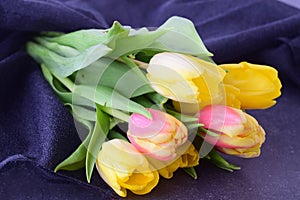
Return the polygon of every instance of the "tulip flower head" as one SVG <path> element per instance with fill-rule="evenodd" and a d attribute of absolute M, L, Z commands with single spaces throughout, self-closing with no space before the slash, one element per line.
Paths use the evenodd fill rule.
<path fill-rule="evenodd" d="M 159 176 L 158 172 L 152 169 L 147 160 L 142 154 L 135 149 L 133 145 L 125 141 L 118 139 L 114 139 L 104 143 L 97 157 L 96 165 L 99 173 L 102 178 L 116 193 L 122 197 L 126 197 L 127 193 L 126 189 L 130 189 L 133 193 L 141 195 L 148 193 L 157 185 L 159 180 Z"/>
<path fill-rule="evenodd" d="M 152 115 L 152 119 L 148 119 L 142 115 L 135 113 L 131 115 L 129 123 L 127 135 L 130 141 L 139 151 L 159 160 L 166 161 L 171 160 L 176 157 L 176 148 L 185 143 L 187 139 L 187 128 L 179 120 L 168 114 L 164 112 L 152 109 L 148 109 Z"/>
<path fill-rule="evenodd" d="M 147 70 L 147 76 L 153 88 L 162 95 L 177 102 L 197 104 L 201 107 L 214 103 L 218 103 L 223 99 L 222 86 L 222 81 L 225 75 L 225 71 L 214 64 L 192 56 L 176 53 L 171 53 L 165 52 L 154 55 L 150 61 Z"/>
<path fill-rule="evenodd" d="M 226 106 L 222 105 L 211 105 L 204 108 L 200 111 L 199 119 L 199 123 L 203 123 L 205 128 L 213 131 L 219 134 L 219 137 L 215 137 L 207 135 L 205 136 L 205 140 L 210 143 L 214 145 L 220 151 L 230 155 L 234 155 L 247 158 L 256 157 L 260 155 L 260 148 L 262 144 L 265 140 L 265 133 L 263 129 L 253 117 L 240 110 Z"/>
<path fill-rule="evenodd" d="M 277 70 L 269 66 L 253 64 L 245 62 L 242 62 L 238 64 L 228 64 L 218 65 L 222 68 L 227 71 L 224 80 L 224 84 L 236 88 L 234 89 L 239 91 L 237 92 L 232 89 L 226 91 L 227 95 L 231 96 L 235 96 L 240 101 L 240 105 L 233 102 L 234 98 L 228 99 L 226 100 L 228 101 L 227 105 L 233 106 L 237 108 L 248 109 L 265 109 L 273 106 L 276 102 L 274 99 L 280 96 L 281 94 L 280 90 L 282 86 L 278 76 Z"/>

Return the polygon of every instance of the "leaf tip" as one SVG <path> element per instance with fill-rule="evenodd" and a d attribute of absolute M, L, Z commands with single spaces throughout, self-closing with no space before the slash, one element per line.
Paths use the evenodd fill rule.
<path fill-rule="evenodd" d="M 59 168 L 61 167 L 57 166 L 54 170 L 55 173 L 60 170 Z"/>
<path fill-rule="evenodd" d="M 86 179 L 89 184 L 91 181 L 91 173 L 88 172 L 90 171 L 86 171 Z"/>

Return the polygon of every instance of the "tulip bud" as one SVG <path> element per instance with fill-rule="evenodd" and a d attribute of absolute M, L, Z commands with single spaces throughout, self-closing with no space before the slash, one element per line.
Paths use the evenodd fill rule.
<path fill-rule="evenodd" d="M 262 144 L 265 140 L 265 133 L 263 129 L 253 117 L 240 110 L 226 106 L 220 105 L 211 105 L 204 108 L 200 111 L 199 119 L 199 123 L 204 124 L 204 128 L 208 129 L 219 134 L 219 136 L 215 137 L 208 135 L 205 136 L 205 140 L 210 143 L 214 145 L 220 151 L 226 154 L 230 155 L 234 155 L 247 158 L 256 157 L 260 155 L 260 148 Z"/>
<path fill-rule="evenodd" d="M 165 52 L 154 55 L 150 61 L 147 70 L 147 76 L 153 88 L 162 95 L 178 102 L 199 104 L 200 107 L 214 103 L 219 103 L 223 98 L 222 88 L 220 85 L 226 72 L 214 64 L 192 56 L 176 53 L 171 53 Z"/>
<path fill-rule="evenodd" d="M 269 66 L 263 65 L 258 65 L 245 62 L 242 62 L 238 64 L 228 64 L 218 65 L 222 68 L 227 71 L 224 79 L 224 83 L 232 86 L 239 90 L 238 94 L 234 94 L 230 91 L 226 91 L 227 95 L 231 95 L 235 96 L 240 101 L 241 105 L 236 104 L 235 108 L 250 109 L 265 109 L 273 106 L 276 102 L 274 99 L 280 96 L 281 93 L 280 90 L 282 86 L 278 76 L 277 70 Z M 235 104 L 230 101 L 226 104 L 232 106 Z"/>
<path fill-rule="evenodd" d="M 96 163 L 97 169 L 99 173 L 102 178 L 116 193 L 122 197 L 126 197 L 127 193 L 126 189 L 130 189 L 133 193 L 141 195 L 148 193 L 157 185 L 159 180 L 159 176 L 158 172 L 153 170 L 149 164 L 146 158 L 139 152 L 135 149 L 133 145 L 125 141 L 118 139 L 113 139 L 103 144 L 102 148 L 98 154 Z"/>
<path fill-rule="evenodd" d="M 176 155 L 175 149 L 187 141 L 187 128 L 179 120 L 168 114 L 164 112 L 151 109 L 148 109 L 152 116 L 151 120 L 139 114 L 135 113 L 131 115 L 129 123 L 127 135 L 132 144 L 136 147 L 139 151 L 159 160 L 166 161 L 173 159 Z"/>

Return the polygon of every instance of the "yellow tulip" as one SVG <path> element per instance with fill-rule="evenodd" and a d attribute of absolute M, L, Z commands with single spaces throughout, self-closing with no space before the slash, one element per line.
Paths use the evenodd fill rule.
<path fill-rule="evenodd" d="M 177 102 L 197 104 L 201 107 L 209 104 L 218 103 L 224 98 L 222 91 L 224 89 L 221 83 L 225 75 L 225 71 L 216 65 L 214 64 L 192 56 L 176 53 L 163 52 L 155 55 L 150 61 L 147 70 L 147 76 L 153 88 L 162 95 Z"/>
<path fill-rule="evenodd" d="M 159 180 L 159 176 L 158 172 L 152 169 L 147 160 L 144 156 L 140 153 L 129 143 L 125 141 L 118 139 L 113 139 L 103 144 L 102 148 L 98 154 L 96 163 L 97 169 L 100 175 L 103 179 L 118 195 L 122 197 L 126 197 L 127 193 L 126 189 L 130 189 L 133 193 L 141 195 L 148 193 L 157 185 Z"/>
<path fill-rule="evenodd" d="M 239 94 L 240 96 L 240 90 L 237 88 L 231 85 L 225 84 L 224 85 L 225 93 L 226 93 L 225 97 L 226 101 L 224 104 L 226 104 L 228 106 L 236 108 L 240 108 L 241 107 L 241 103 L 239 99 L 238 98 Z"/>
<path fill-rule="evenodd" d="M 163 177 L 169 179 L 173 177 L 173 173 L 179 168 L 193 167 L 198 165 L 199 164 L 199 160 L 200 158 L 199 153 L 191 143 L 190 145 L 186 151 L 178 158 L 175 161 L 163 168 L 158 170 L 159 174 Z"/>
<path fill-rule="evenodd" d="M 278 76 L 277 70 L 269 66 L 253 64 L 245 62 L 242 62 L 238 64 L 228 64 L 218 65 L 222 68 L 227 71 L 224 80 L 225 88 L 227 95 L 231 97 L 227 99 L 227 105 L 232 106 L 236 108 L 249 109 L 265 109 L 273 106 L 276 102 L 274 99 L 280 96 L 281 94 L 280 90 L 282 86 Z M 234 99 L 239 101 L 241 103 L 240 107 L 238 102 L 233 102 Z M 227 87 L 232 87 L 226 89 L 226 85 L 230 85 Z M 231 88 L 235 86 L 235 89 Z"/>

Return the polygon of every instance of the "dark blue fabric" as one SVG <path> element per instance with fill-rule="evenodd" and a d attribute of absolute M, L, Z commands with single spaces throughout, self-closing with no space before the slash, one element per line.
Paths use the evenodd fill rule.
<path fill-rule="evenodd" d="M 197 168 L 199 179 L 193 180 L 181 171 L 175 173 L 175 177 L 170 180 L 161 179 L 159 185 L 148 195 L 138 197 L 130 194 L 128 199 L 300 199 L 300 163 L 299 159 L 300 141 L 300 92 L 300 11 L 274 0 L 245 0 L 241 1 L 231 0 L 198 1 L 172 0 L 163 1 L 113 0 L 98 1 L 70 0 L 59 1 L 55 0 L 0 0 L 0 119 L 0 199 L 119 199 L 95 172 L 91 185 L 85 184 L 84 171 L 53 173 L 54 167 L 71 153 L 80 143 L 70 114 L 55 95 L 43 77 L 39 67 L 24 51 L 24 44 L 35 33 L 41 31 L 72 31 L 85 28 L 107 28 L 116 20 L 134 27 L 146 26 L 151 27 L 158 26 L 173 14 L 192 19 L 209 50 L 215 54 L 214 60 L 218 63 L 246 61 L 271 65 L 278 69 L 283 82 L 283 94 L 276 106 L 265 111 L 251 111 L 267 132 L 267 139 L 260 158 L 247 160 L 230 157 L 229 160 L 242 167 L 241 171 L 230 173 L 219 169 L 204 161 Z"/>

